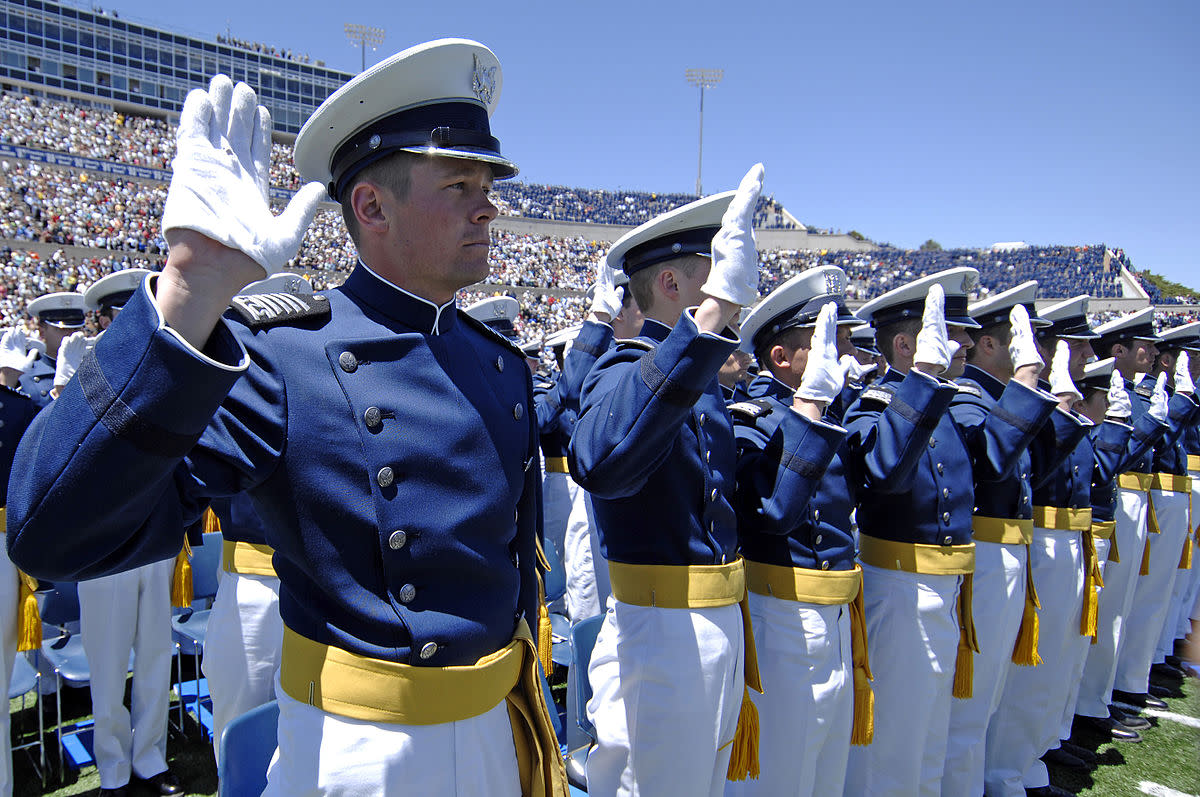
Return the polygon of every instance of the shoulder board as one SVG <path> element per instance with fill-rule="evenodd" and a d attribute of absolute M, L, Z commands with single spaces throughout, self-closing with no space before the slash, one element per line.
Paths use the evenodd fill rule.
<path fill-rule="evenodd" d="M 875 401 L 886 405 L 890 404 L 894 395 L 894 391 L 880 387 L 872 386 L 863 390 L 859 397 L 860 401 Z"/>
<path fill-rule="evenodd" d="M 460 321 L 468 324 L 482 333 L 491 338 L 496 342 L 501 344 L 511 352 L 517 354 L 523 361 L 525 358 L 525 353 L 514 343 L 506 337 L 482 322 L 477 320 L 460 310 L 457 315 Z"/>
<path fill-rule="evenodd" d="M 1152 398 L 1154 387 L 1151 380 L 1144 380 L 1134 388 L 1134 392 L 1143 397 L 1148 398 Z"/>
<path fill-rule="evenodd" d="M 740 419 L 753 421 L 771 412 L 774 408 L 772 402 L 768 399 L 760 398 L 732 403 L 726 406 L 736 421 Z"/>
<path fill-rule="evenodd" d="M 981 399 L 983 395 L 982 389 L 976 385 L 969 383 L 955 383 L 958 393 L 970 395 Z"/>
<path fill-rule="evenodd" d="M 618 339 L 614 342 L 619 349 L 638 349 L 646 351 L 653 351 L 655 347 L 645 340 L 638 338 L 630 339 Z"/>
<path fill-rule="evenodd" d="M 256 329 L 289 324 L 302 320 L 316 319 L 327 320 L 331 315 L 331 309 L 327 298 L 322 295 L 280 293 L 255 294 L 235 297 L 231 300 L 230 308 L 245 325 L 252 329 Z"/>

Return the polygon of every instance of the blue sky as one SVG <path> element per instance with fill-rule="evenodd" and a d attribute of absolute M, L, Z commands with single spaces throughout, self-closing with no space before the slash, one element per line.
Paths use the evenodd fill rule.
<path fill-rule="evenodd" d="M 121 15 L 209 36 L 224 32 L 309 54 L 336 67 L 357 72 L 360 55 L 342 33 L 345 21 L 385 27 L 386 41 L 367 63 L 422 41 L 443 36 L 476 38 L 495 50 L 504 68 L 504 86 L 493 129 L 527 181 L 587 187 L 692 192 L 696 183 L 698 92 L 683 79 L 687 67 L 722 68 L 725 79 L 705 96 L 703 185 L 706 193 L 733 188 L 747 167 L 760 159 L 767 167 L 766 189 L 806 224 L 859 231 L 875 240 L 913 248 L 932 237 L 946 246 L 985 246 L 998 241 L 1062 244 L 1104 243 L 1125 248 L 1137 264 L 1199 289 L 1200 177 L 1200 4 L 1192 2 L 854 2 L 811 3 L 759 0 L 676 2 L 605 0 L 586 2 L 331 3 L 227 0 L 165 4 L 158 0 L 107 0 Z"/>

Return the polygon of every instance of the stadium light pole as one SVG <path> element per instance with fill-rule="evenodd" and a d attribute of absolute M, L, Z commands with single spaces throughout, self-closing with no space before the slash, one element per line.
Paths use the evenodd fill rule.
<path fill-rule="evenodd" d="M 710 69 L 690 68 L 685 71 L 686 81 L 691 85 L 700 87 L 699 122 L 699 144 L 696 191 L 697 196 L 702 196 L 702 184 L 703 120 L 704 92 L 706 88 L 711 88 L 717 85 L 723 78 L 723 69 Z"/>
<path fill-rule="evenodd" d="M 365 50 L 368 45 L 374 50 L 384 40 L 385 34 L 384 28 L 353 23 L 345 23 L 344 27 L 346 35 L 352 44 L 359 47 L 362 55 L 360 71 L 365 71 Z"/>

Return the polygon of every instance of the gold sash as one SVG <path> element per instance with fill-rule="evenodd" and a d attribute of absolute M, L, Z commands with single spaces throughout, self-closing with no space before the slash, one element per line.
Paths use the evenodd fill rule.
<path fill-rule="evenodd" d="M 247 575 L 277 577 L 273 565 L 273 558 L 274 549 L 267 545 L 224 540 L 222 550 L 222 567 L 226 572 Z"/>
<path fill-rule="evenodd" d="M 1022 544 L 1027 545 L 1032 542 L 1034 524 L 1032 519 L 1020 519 L 998 518 L 976 515 L 972 519 L 973 538 L 977 541 L 999 544 Z"/>
<path fill-rule="evenodd" d="M 1153 474 L 1134 472 L 1130 472 L 1122 473 L 1118 478 L 1118 486 L 1124 489 L 1146 492 L 1150 490 L 1153 480 Z"/>
<path fill-rule="evenodd" d="M 564 455 L 557 457 L 545 457 L 545 473 L 569 473 L 567 459 Z"/>
<path fill-rule="evenodd" d="M 1092 517 L 1092 508 L 1075 509 L 1062 507 L 1041 507 L 1035 506 L 1033 510 L 1033 522 L 1036 527 L 1051 530 L 1076 531 L 1091 531 Z"/>

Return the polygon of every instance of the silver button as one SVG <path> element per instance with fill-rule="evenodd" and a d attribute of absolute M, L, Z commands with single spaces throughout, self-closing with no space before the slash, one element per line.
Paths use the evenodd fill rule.
<path fill-rule="evenodd" d="M 1029 497 L 1027 496 L 1022 496 L 1022 503 L 1024 504 L 1028 504 L 1029 502 Z"/>
<path fill-rule="evenodd" d="M 950 493 L 949 488 L 944 488 L 943 491 L 943 498 L 948 499 L 950 495 Z"/>
<path fill-rule="evenodd" d="M 711 457 L 711 453 L 709 450 L 705 450 L 704 454 L 706 463 L 710 462 Z"/>
<path fill-rule="evenodd" d="M 820 513 L 819 509 L 813 509 L 813 522 L 819 522 L 820 518 Z"/>
<path fill-rule="evenodd" d="M 718 499 L 718 490 L 714 488 L 710 494 L 710 500 L 714 502 Z"/>
<path fill-rule="evenodd" d="M 944 523 L 948 525 L 950 521 L 950 513 L 948 512 L 944 512 L 942 518 Z"/>
<path fill-rule="evenodd" d="M 950 545 L 952 542 L 952 537 L 948 535 L 947 536 L 943 538 L 943 543 L 946 545 Z"/>
<path fill-rule="evenodd" d="M 830 568 L 830 562 L 827 560 L 821 562 L 821 568 L 824 572 L 824 570 L 829 570 Z"/>
<path fill-rule="evenodd" d="M 1023 472 L 1020 477 L 1020 478 L 1024 480 L 1029 478 L 1029 476 L 1027 472 Z"/>
<path fill-rule="evenodd" d="M 377 477 L 377 481 L 380 487 L 388 487 L 392 485 L 394 481 L 394 474 L 393 469 L 389 466 L 385 466 L 379 470 Z"/>
<path fill-rule="evenodd" d="M 419 653 L 419 657 L 424 660 L 427 660 L 435 655 L 438 649 L 438 645 L 433 642 L 429 642 L 423 645 Z"/>
<path fill-rule="evenodd" d="M 701 413 L 698 420 L 700 427 L 704 425 L 706 421 L 706 415 L 705 413 Z"/>
<path fill-rule="evenodd" d="M 523 416 L 524 412 L 522 404 L 515 404 L 513 410 L 513 416 L 516 420 L 520 420 Z"/>
<path fill-rule="evenodd" d="M 936 438 L 932 437 L 931 437 L 928 444 L 930 448 L 932 448 L 936 447 Z"/>
<path fill-rule="evenodd" d="M 715 533 L 715 522 L 710 522 L 709 527 L 710 534 L 711 533 Z"/>
<path fill-rule="evenodd" d="M 1074 474 L 1078 474 L 1079 470 L 1079 468 L 1077 464 L 1075 467 L 1074 465 L 1073 472 Z"/>
<path fill-rule="evenodd" d="M 504 362 L 502 356 L 498 356 L 495 363 L 495 366 L 498 372 L 504 372 Z"/>
<path fill-rule="evenodd" d="M 817 535 L 814 541 L 814 545 L 817 546 L 821 545 L 823 541 L 823 535 Z"/>
<path fill-rule="evenodd" d="M 42 396 L 46 396 L 48 395 L 48 391 L 46 390 L 41 390 L 40 393 Z"/>
<path fill-rule="evenodd" d="M 942 475 L 944 472 L 944 467 L 942 462 L 936 463 L 936 468 L 939 475 Z"/>
<path fill-rule="evenodd" d="M 389 536 L 388 543 L 389 547 L 393 550 L 400 550 L 406 545 L 407 539 L 407 533 L 403 530 L 396 530 Z"/>
<path fill-rule="evenodd" d="M 32 380 L 36 383 L 40 382 L 42 378 L 41 376 L 34 376 Z"/>
<path fill-rule="evenodd" d="M 405 604 L 411 603 L 416 598 L 416 588 L 411 584 L 404 584 L 399 591 L 399 600 Z"/>
<path fill-rule="evenodd" d="M 368 428 L 374 429 L 380 425 L 381 421 L 381 412 L 378 407 L 371 406 L 366 409 L 364 413 L 364 420 Z"/>
<path fill-rule="evenodd" d="M 343 371 L 347 373 L 353 373 L 358 368 L 358 362 L 354 354 L 348 351 L 344 351 L 339 355 L 338 362 Z"/>

